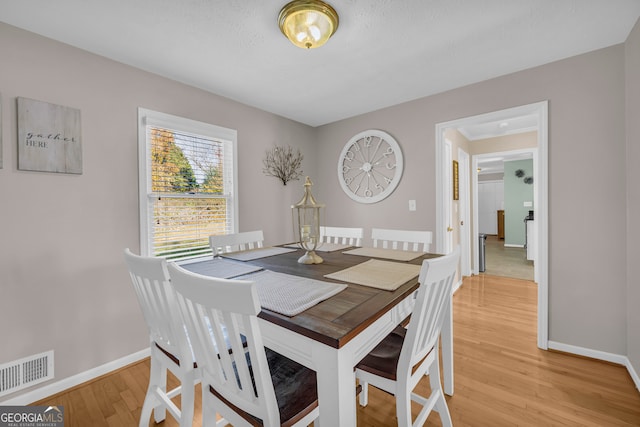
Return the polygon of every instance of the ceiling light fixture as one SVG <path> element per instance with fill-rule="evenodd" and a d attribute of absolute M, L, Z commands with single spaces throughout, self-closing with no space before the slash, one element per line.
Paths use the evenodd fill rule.
<path fill-rule="evenodd" d="M 308 49 L 320 47 L 327 42 L 337 29 L 339 22 L 338 14 L 330 5 L 320 0 L 294 0 L 284 6 L 279 13 L 278 24 L 283 34 L 295 45 L 299 47 Z"/>

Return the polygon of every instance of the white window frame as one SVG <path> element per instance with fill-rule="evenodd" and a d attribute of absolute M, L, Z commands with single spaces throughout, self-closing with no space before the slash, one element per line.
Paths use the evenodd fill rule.
<path fill-rule="evenodd" d="M 150 198 L 152 194 L 150 145 L 147 139 L 147 126 L 153 126 L 206 137 L 216 140 L 229 141 L 231 146 L 224 148 L 232 150 L 232 158 L 233 170 L 231 184 L 225 177 L 225 191 L 230 185 L 232 211 L 231 215 L 233 227 L 232 233 L 237 233 L 239 228 L 238 199 L 237 135 L 236 130 L 151 110 L 138 107 L 138 151 L 139 173 L 139 208 L 140 230 L 140 251 L 142 256 L 153 256 L 151 249 L 152 230 L 151 225 L 153 214 Z M 189 197 L 199 198 L 199 195 L 193 195 Z"/>

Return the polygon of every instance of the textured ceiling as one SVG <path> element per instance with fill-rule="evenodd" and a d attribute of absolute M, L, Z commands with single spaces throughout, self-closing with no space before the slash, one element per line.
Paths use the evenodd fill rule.
<path fill-rule="evenodd" d="M 98 54 L 313 126 L 317 126 L 418 98 L 623 42 L 640 15 L 640 0 L 330 0 L 340 17 L 339 28 L 331 40 L 319 49 L 305 50 L 295 47 L 286 40 L 277 26 L 277 15 L 285 0 L 0 0 L 0 21 L 7 23 Z"/>

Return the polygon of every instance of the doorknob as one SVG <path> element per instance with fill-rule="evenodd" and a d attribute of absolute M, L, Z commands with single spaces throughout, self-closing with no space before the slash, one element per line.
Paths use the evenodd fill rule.
<path fill-rule="evenodd" d="M 453 231 L 453 228 L 449 226 L 447 228 L 448 233 L 449 232 Z"/>

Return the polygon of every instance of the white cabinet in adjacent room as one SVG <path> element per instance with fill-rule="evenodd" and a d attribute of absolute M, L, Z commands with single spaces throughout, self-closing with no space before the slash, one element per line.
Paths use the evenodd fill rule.
<path fill-rule="evenodd" d="M 527 260 L 534 261 L 535 263 L 535 256 L 536 234 L 536 225 L 534 220 L 526 221 L 526 254 Z"/>

